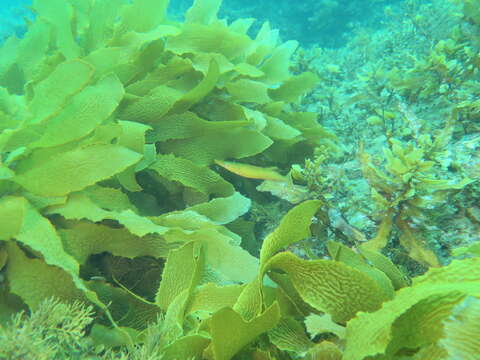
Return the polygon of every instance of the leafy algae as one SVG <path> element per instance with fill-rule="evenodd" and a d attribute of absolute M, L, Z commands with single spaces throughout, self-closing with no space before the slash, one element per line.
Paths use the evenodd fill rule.
<path fill-rule="evenodd" d="M 40 358 L 209 359 L 255 358 L 364 359 L 372 356 L 388 359 L 418 358 L 433 349 L 441 360 L 453 354 L 466 358 L 479 349 L 466 338 L 479 330 L 467 317 L 478 317 L 479 277 L 478 257 L 470 257 L 429 271 L 410 286 L 392 262 L 368 242 L 354 250 L 333 241 L 326 244 L 331 257 L 319 259 L 302 258 L 288 249 L 312 235 L 311 228 L 326 226 L 320 219 L 325 216 L 325 200 L 308 200 L 289 210 L 277 228 L 264 239 L 258 260 L 240 246 L 242 239 L 232 224 L 249 211 L 252 202 L 218 166 L 232 160 L 251 170 L 277 165 L 287 172 L 301 154 L 313 155 L 319 149 L 336 153 L 338 138 L 316 122 L 315 114 L 294 111 L 301 96 L 313 88 L 320 79 L 312 71 L 292 75 L 289 61 L 298 45 L 295 41 L 279 42 L 278 33 L 265 22 L 254 39 L 247 35 L 251 20 L 239 19 L 230 24 L 216 17 L 221 1 L 196 0 L 181 24 L 166 18 L 167 1 L 85 1 L 35 0 L 32 5 L 37 16 L 23 39 L 10 38 L 1 50 L 0 79 L 0 269 L 4 278 L 0 285 L 0 355 L 9 359 L 33 356 Z M 382 173 L 365 155 L 364 165 L 375 190 L 394 193 L 379 231 L 383 245 L 395 217 L 397 227 L 411 230 L 404 218 L 411 215 L 396 206 L 402 201 L 418 205 L 417 191 L 462 189 L 470 180 L 455 184 L 421 175 L 431 167 L 425 148 L 433 159 L 443 148 L 429 138 L 422 137 L 422 148 L 394 140 L 385 152 L 387 174 Z M 18 340 L 38 339 L 23 350 L 15 345 Z M 15 315 L 10 323 L 2 321 L 17 312 L 29 310 L 31 316 Z M 134 282 L 126 276 L 134 270 L 144 277 Z"/>

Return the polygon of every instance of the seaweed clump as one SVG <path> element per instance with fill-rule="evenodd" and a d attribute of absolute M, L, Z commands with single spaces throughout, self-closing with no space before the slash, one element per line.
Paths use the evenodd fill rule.
<path fill-rule="evenodd" d="M 254 40 L 246 34 L 253 20 L 240 19 L 230 24 L 216 17 L 221 0 L 197 0 L 187 12 L 184 23 L 171 22 L 166 15 L 168 0 L 92 1 L 34 0 L 33 7 L 37 16 L 23 39 L 10 38 L 0 51 L 0 272 L 0 318 L 4 357 L 23 356 L 13 340 L 38 337 L 26 350 L 52 358 L 86 356 L 97 358 L 208 359 L 212 360 L 294 358 L 362 359 L 373 356 L 413 360 L 434 349 L 443 360 L 456 353 L 466 357 L 477 350 L 467 337 L 478 330 L 477 322 L 466 319 L 476 315 L 480 273 L 475 249 L 464 249 L 465 259 L 429 271 L 409 286 L 401 271 L 376 247 L 360 246 L 354 250 L 335 241 L 325 242 L 326 258 L 300 257 L 289 250 L 302 240 L 321 241 L 315 235 L 325 230 L 328 205 L 324 199 L 300 201 L 262 242 L 258 259 L 241 247 L 242 240 L 252 235 L 252 223 L 243 218 L 257 193 L 252 187 L 252 179 L 274 182 L 264 186 L 274 195 L 289 187 L 304 195 L 293 183 L 296 166 L 289 175 L 282 174 L 319 149 L 338 151 L 337 137 L 322 127 L 313 113 L 294 111 L 301 98 L 319 82 L 312 71 L 293 75 L 289 69 L 296 41 L 279 42 L 277 32 L 264 23 Z M 419 200 L 409 189 L 435 179 L 419 176 L 430 168 L 426 152 L 391 140 L 392 150 L 386 152 L 388 176 L 366 161 L 375 175 L 368 178 L 374 183 L 388 179 L 390 208 L 400 212 L 396 217 L 412 216 L 400 204 Z M 452 184 L 440 182 L 437 186 L 451 188 Z M 411 328 L 423 329 L 410 337 Z M 460 326 L 466 330 L 460 335 L 454 331 Z"/>

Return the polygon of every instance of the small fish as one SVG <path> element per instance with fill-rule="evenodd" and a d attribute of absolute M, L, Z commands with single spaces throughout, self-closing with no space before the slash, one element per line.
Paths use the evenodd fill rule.
<path fill-rule="evenodd" d="M 243 163 L 239 163 L 219 160 L 215 160 L 215 163 L 233 173 L 246 178 L 266 180 L 272 181 L 287 182 L 288 178 L 276 172 L 274 168 L 265 168 Z"/>

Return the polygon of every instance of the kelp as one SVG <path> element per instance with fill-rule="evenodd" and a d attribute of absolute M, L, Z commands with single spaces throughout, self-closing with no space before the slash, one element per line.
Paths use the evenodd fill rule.
<path fill-rule="evenodd" d="M 315 114 L 291 111 L 292 106 L 319 81 L 314 73 L 291 74 L 289 61 L 298 44 L 294 41 L 278 42 L 278 33 L 265 22 L 254 39 L 247 35 L 252 21 L 243 19 L 230 24 L 216 17 L 221 0 L 196 0 L 181 24 L 166 19 L 167 1 L 137 0 L 132 2 L 99 0 L 66 1 L 34 0 L 33 8 L 37 15 L 24 38 L 8 40 L 0 51 L 0 272 L 0 320 L 28 307 L 31 322 L 46 312 L 71 313 L 76 326 L 47 319 L 40 326 L 65 330 L 69 354 L 64 358 L 96 356 L 116 358 L 210 359 L 302 357 L 308 359 L 360 359 L 379 354 L 400 359 L 406 349 L 420 355 L 433 347 L 444 355 L 475 352 L 476 343 L 465 338 L 477 328 L 465 317 L 477 317 L 476 310 L 463 310 L 462 304 L 478 301 L 478 274 L 465 269 L 478 269 L 477 258 L 460 260 L 447 267 L 432 270 L 409 286 L 395 265 L 378 251 L 392 227 L 397 206 L 406 201 L 420 207 L 410 188 L 416 178 L 415 191 L 461 189 L 469 180 L 456 185 L 410 172 L 411 168 L 427 171 L 430 165 L 421 150 L 392 141 L 392 150 L 385 151 L 388 175 L 375 167 L 365 155 L 364 165 L 374 188 L 397 195 L 388 206 L 377 244 L 353 249 L 334 242 L 327 243 L 330 258 L 305 259 L 292 252 L 292 246 L 303 240 L 318 241 L 310 232 L 311 225 L 324 226 L 325 202 L 320 200 L 301 201 L 307 197 L 303 188 L 295 188 L 290 176 L 283 176 L 292 164 L 294 148 L 312 153 L 317 146 L 334 149 L 337 138 L 317 123 Z M 278 194 L 287 185 L 292 202 L 301 202 L 286 214 L 278 227 L 263 240 L 258 259 L 241 247 L 240 229 L 252 230 L 240 217 L 248 212 L 252 201 L 237 190 L 237 183 L 254 178 L 273 182 L 263 188 Z M 1 329 L 1 348 L 7 358 L 17 354 L 16 337 L 38 338 L 38 330 L 29 328 L 23 315 Z M 32 344 L 31 352 L 49 358 L 61 358 L 65 342 Z M 401 215 L 394 223 L 407 234 L 411 227 Z M 416 235 L 401 241 L 415 255 Z M 359 342 L 377 336 L 379 342 L 364 348 Z M 406 336 L 409 326 L 419 330 L 416 337 Z M 43 334 L 49 340 L 58 338 L 60 332 Z M 425 339 L 418 336 L 423 328 L 429 331 Z M 454 333 L 464 323 L 465 333 Z M 438 333 L 438 326 L 445 326 L 445 334 Z"/>
<path fill-rule="evenodd" d="M 385 266 L 383 261 L 377 260 L 381 255 L 368 255 L 378 266 L 371 265 L 362 256 L 339 244 L 329 243 L 332 260 L 303 260 L 286 249 L 288 245 L 310 236 L 309 227 L 316 212 L 320 210 L 321 201 L 307 201 L 292 209 L 284 218 L 278 228 L 266 238 L 262 247 L 259 267 L 253 278 L 243 281 L 244 285 L 230 284 L 211 277 L 204 253 L 209 250 L 200 242 L 191 241 L 169 252 L 158 291 L 153 302 L 148 302 L 131 293 L 97 280 L 89 284 L 102 301 L 113 301 L 109 309 L 121 327 L 119 331 L 96 324 L 90 336 L 104 344 L 124 344 L 129 341 L 150 342 L 151 329 L 145 340 L 134 335 L 134 329 L 141 329 L 162 310 L 166 316 L 152 327 L 161 336 L 161 340 L 152 346 L 156 353 L 174 359 L 174 352 L 187 354 L 193 358 L 230 359 L 239 353 L 250 357 L 256 350 L 252 344 L 266 334 L 276 349 L 314 358 L 325 356 L 348 359 L 364 359 L 370 356 L 384 354 L 392 359 L 401 358 L 406 349 L 419 355 L 434 348 L 440 359 L 447 359 L 450 354 L 461 354 L 467 359 L 478 352 L 478 343 L 471 341 L 478 330 L 473 320 L 480 292 L 477 271 L 480 267 L 476 258 L 455 261 L 449 266 L 431 270 L 421 277 L 415 278 L 411 286 L 405 285 L 394 293 L 385 291 L 386 283 L 393 290 L 392 265 Z M 18 247 L 9 251 L 15 264 L 18 256 L 24 259 L 22 268 L 13 268 L 21 279 L 23 271 L 45 278 L 48 270 L 60 282 L 61 270 L 50 268 L 39 259 L 27 259 Z M 312 339 L 329 334 L 329 341 L 316 342 Z M 25 261 L 37 264 L 35 270 L 26 265 Z M 32 299 L 33 293 L 28 296 L 20 291 L 21 298 Z M 132 359 L 137 352 L 140 348 L 128 351 Z M 63 291 L 76 288 L 62 284 Z M 452 330 L 460 326 L 461 332 Z M 80 299 L 83 294 L 76 289 Z M 298 320 L 299 313 L 304 322 Z"/>
<path fill-rule="evenodd" d="M 363 359 L 368 356 L 383 354 L 394 356 L 399 353 L 401 349 L 417 349 L 437 345 L 441 346 L 447 336 L 440 330 L 448 324 L 455 311 L 455 305 L 459 304 L 468 296 L 478 298 L 480 289 L 478 279 L 479 264 L 477 258 L 461 261 L 455 261 L 449 266 L 437 269 L 433 269 L 426 274 L 415 279 L 412 286 L 400 290 L 392 301 L 385 303 L 381 310 L 373 314 L 362 313 L 347 325 L 347 342 L 344 356 L 346 360 L 353 359 Z M 467 341 L 475 330 L 471 328 L 466 330 L 461 341 Z M 444 348 L 443 355 L 439 359 L 446 359 L 454 352 Z M 471 351 L 478 351 L 478 346 L 468 349 L 468 345 L 465 349 L 466 354 Z M 460 320 L 466 325 L 466 320 Z"/>
<path fill-rule="evenodd" d="M 67 2 L 36 0 L 31 6 L 37 16 L 22 39 L 8 40 L 0 51 L 3 59 L 0 72 L 2 124 L 0 138 L 1 159 L 0 202 L 0 238 L 2 242 L 2 264 L 7 292 L 17 295 L 34 311 L 48 294 L 64 301 L 82 300 L 99 306 L 112 326 L 128 324 L 137 328 L 154 321 L 157 311 L 166 311 L 166 324 L 172 329 L 184 306 L 183 292 L 193 293 L 197 286 L 211 282 L 226 285 L 250 281 L 258 269 L 258 261 L 241 248 L 239 236 L 225 227 L 249 210 L 250 200 L 238 193 L 216 170 L 213 162 L 257 156 L 276 141 L 261 123 L 267 116 L 261 104 L 237 97 L 236 92 L 250 92 L 259 84 L 266 92 L 290 79 L 291 94 L 276 95 L 286 100 L 280 113 L 288 113 L 287 105 L 312 88 L 317 78 L 308 74 L 308 83 L 301 84 L 288 71 L 289 58 L 295 46 L 279 44 L 274 31 L 264 26 L 256 40 L 247 36 L 248 22 L 228 24 L 215 16 L 221 2 L 196 1 L 188 12 L 185 23 L 170 22 L 166 16 L 167 1 L 95 1 Z M 158 309 L 150 312 L 143 325 L 130 323 L 116 307 L 124 299 L 137 296 L 134 288 L 127 288 L 116 279 L 116 262 L 103 266 L 109 255 L 130 260 L 146 256 L 158 258 L 163 267 L 148 292 L 158 293 L 149 306 Z M 178 251 L 181 258 L 196 264 L 197 275 L 189 284 L 176 281 L 179 268 L 174 256 Z M 130 301 L 130 314 L 142 312 L 142 302 Z M 296 130 L 295 141 L 304 142 L 302 131 Z M 180 251 L 193 247 L 198 256 Z M 105 278 L 109 283 L 101 284 L 90 279 Z M 222 352 L 216 344 L 211 353 Z M 198 200 L 190 204 L 194 192 Z M 137 199 L 149 199 L 149 205 Z"/>

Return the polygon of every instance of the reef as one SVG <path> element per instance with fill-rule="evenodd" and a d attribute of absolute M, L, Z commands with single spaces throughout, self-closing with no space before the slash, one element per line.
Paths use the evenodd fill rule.
<path fill-rule="evenodd" d="M 421 47 L 398 49 L 388 60 L 373 62 L 384 43 L 408 37 L 413 30 L 402 28 L 375 48 L 360 34 L 351 42 L 351 56 L 343 50 L 299 49 L 297 41 L 286 41 L 265 21 L 252 36 L 253 19 L 220 20 L 221 0 L 196 0 L 180 22 L 167 16 L 168 0 L 33 0 L 34 18 L 23 37 L 9 37 L 0 50 L 0 359 L 248 359 L 419 360 L 475 359 L 480 350 L 476 334 L 480 332 L 480 255 L 478 238 L 463 236 L 448 238 L 448 217 L 461 218 L 469 229 L 478 229 L 478 120 L 478 34 L 480 30 L 480 1 L 466 0 L 450 5 L 456 12 L 446 22 L 456 24 L 453 31 L 441 31 L 419 15 L 434 10 L 420 6 L 411 22 L 426 34 Z M 406 52 L 414 53 L 412 62 L 400 62 Z M 398 8 L 384 10 L 392 17 Z"/>

